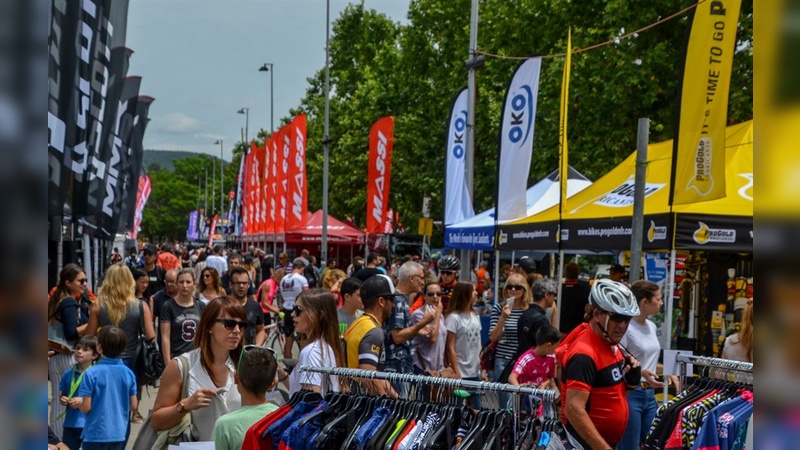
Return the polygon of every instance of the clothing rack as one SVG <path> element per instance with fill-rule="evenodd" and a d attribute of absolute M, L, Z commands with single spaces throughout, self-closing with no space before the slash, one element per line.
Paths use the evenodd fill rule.
<path fill-rule="evenodd" d="M 390 372 L 382 372 L 370 370 L 335 367 L 312 367 L 303 365 L 296 368 L 301 372 L 313 372 L 345 377 L 387 380 L 389 381 L 436 385 L 458 389 L 471 389 L 483 392 L 506 392 L 519 394 L 539 396 L 544 400 L 555 401 L 559 392 L 553 389 L 543 389 L 492 382 L 472 381 L 459 379 Z"/>
<path fill-rule="evenodd" d="M 680 373 L 681 381 L 681 385 L 685 387 L 685 381 L 687 374 L 687 364 L 710 368 L 711 369 L 721 369 L 725 371 L 733 371 L 743 373 L 752 374 L 753 370 L 753 364 L 751 363 L 730 360 L 718 358 L 692 355 L 682 354 L 678 353 L 676 356 L 676 361 L 681 364 Z"/>

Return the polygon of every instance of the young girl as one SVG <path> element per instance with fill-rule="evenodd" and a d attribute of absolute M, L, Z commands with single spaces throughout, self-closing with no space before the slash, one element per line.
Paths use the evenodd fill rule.
<path fill-rule="evenodd" d="M 455 377 L 467 380 L 480 381 L 480 373 L 481 325 L 480 320 L 473 310 L 472 306 L 475 289 L 472 283 L 458 282 L 455 287 L 448 308 L 445 323 L 447 330 L 446 351 L 446 363 L 455 373 Z"/>
<path fill-rule="evenodd" d="M 147 272 L 140 268 L 133 269 L 133 277 L 135 281 L 136 285 L 135 290 L 136 288 L 135 297 L 142 301 L 149 302 L 149 299 L 145 296 L 144 291 L 148 288 L 150 280 Z"/>
<path fill-rule="evenodd" d="M 306 336 L 306 343 L 299 355 L 297 366 L 326 367 L 346 367 L 342 344 L 340 339 L 338 315 L 334 298 L 331 292 L 318 288 L 303 291 L 296 299 L 292 314 L 296 332 Z M 302 389 L 320 392 L 323 396 L 329 391 L 339 391 L 339 385 L 336 376 L 327 377 L 317 373 L 305 372 L 301 373 L 295 369 L 290 375 L 290 395 Z"/>
<path fill-rule="evenodd" d="M 70 450 L 78 450 L 83 442 L 81 436 L 85 423 L 86 415 L 80 411 L 79 406 L 82 398 L 76 396 L 77 391 L 84 378 L 84 374 L 94 363 L 99 357 L 97 346 L 97 341 L 95 337 L 86 336 L 81 338 L 76 345 L 74 355 L 76 363 L 74 367 L 66 371 L 60 381 L 60 403 L 66 407 L 62 440 Z"/>

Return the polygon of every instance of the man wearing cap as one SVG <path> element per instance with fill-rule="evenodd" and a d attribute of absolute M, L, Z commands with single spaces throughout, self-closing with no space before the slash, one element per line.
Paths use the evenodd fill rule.
<path fill-rule="evenodd" d="M 280 292 L 283 299 L 283 303 L 282 307 L 284 315 L 284 333 L 285 335 L 284 358 L 289 359 L 293 358 L 291 351 L 294 341 L 294 322 L 292 318 L 292 312 L 296 298 L 304 290 L 309 289 L 308 280 L 302 275 L 309 262 L 302 257 L 294 258 L 292 265 L 292 271 L 281 279 L 279 286 Z"/>
<path fill-rule="evenodd" d="M 149 279 L 149 283 L 144 292 L 144 297 L 149 298 L 160 290 L 165 288 L 164 280 L 166 275 L 166 271 L 163 267 L 156 265 L 158 250 L 156 246 L 152 244 L 148 244 L 143 251 L 143 256 L 144 262 L 143 269 L 147 272 Z"/>
<path fill-rule="evenodd" d="M 385 362 L 384 332 L 382 327 L 391 315 L 397 295 L 390 279 L 385 275 L 377 275 L 367 279 L 361 286 L 360 290 L 361 298 L 364 308 L 364 314 L 355 320 L 346 330 L 343 337 L 346 361 L 347 367 L 368 370 L 382 370 Z M 361 379 L 362 384 L 378 395 L 386 394 L 392 397 L 398 397 L 388 382 L 381 380 L 371 380 Z"/>
<path fill-rule="evenodd" d="M 396 290 L 400 295 L 395 298 L 390 318 L 384 324 L 384 329 L 386 336 L 386 372 L 413 373 L 413 354 L 412 339 L 434 319 L 435 315 L 434 311 L 427 309 L 421 320 L 411 326 L 411 315 L 409 305 L 409 300 L 422 290 L 425 283 L 423 267 L 419 263 L 411 261 L 403 264 L 398 271 L 398 277 L 399 281 Z"/>

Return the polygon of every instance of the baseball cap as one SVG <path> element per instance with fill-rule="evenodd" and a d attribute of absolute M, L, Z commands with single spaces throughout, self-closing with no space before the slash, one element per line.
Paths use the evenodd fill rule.
<path fill-rule="evenodd" d="M 529 274 L 535 272 L 536 268 L 536 264 L 534 260 L 527 256 L 520 259 L 518 265 L 524 271 Z"/>
<path fill-rule="evenodd" d="M 395 297 L 403 294 L 396 293 L 392 281 L 387 275 L 379 274 L 371 277 L 362 283 L 360 290 L 362 299 L 372 299 L 382 297 L 394 300 Z"/>
<path fill-rule="evenodd" d="M 158 254 L 158 250 L 156 246 L 152 244 L 149 244 L 144 247 L 143 252 L 147 252 L 151 253 L 155 255 Z"/>
<path fill-rule="evenodd" d="M 308 267 L 309 263 L 307 262 L 309 261 L 302 257 L 298 257 L 294 259 L 292 264 L 293 266 L 297 266 Z"/>

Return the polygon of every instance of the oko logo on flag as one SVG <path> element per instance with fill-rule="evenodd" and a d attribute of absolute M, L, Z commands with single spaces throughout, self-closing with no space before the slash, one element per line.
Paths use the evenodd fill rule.
<path fill-rule="evenodd" d="M 533 118 L 533 93 L 530 86 L 525 85 L 520 88 L 521 92 L 517 93 L 513 96 L 511 101 L 510 122 L 510 127 L 508 133 L 508 137 L 511 142 L 515 144 L 525 143 L 528 139 L 532 128 Z"/>
<path fill-rule="evenodd" d="M 464 141 L 466 126 L 467 111 L 462 109 L 458 114 L 454 122 L 453 127 L 454 131 L 452 137 L 452 154 L 457 159 L 463 158 L 465 150 L 464 149 Z"/>

